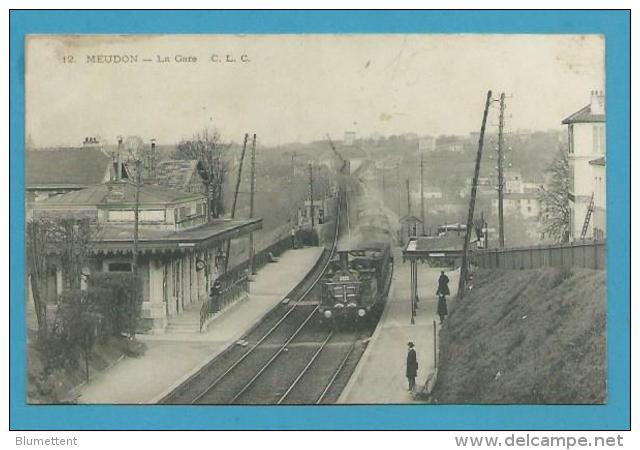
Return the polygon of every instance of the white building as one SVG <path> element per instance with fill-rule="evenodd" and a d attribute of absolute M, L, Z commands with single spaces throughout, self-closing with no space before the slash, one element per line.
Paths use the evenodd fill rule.
<path fill-rule="evenodd" d="M 603 91 L 592 91 L 590 103 L 561 122 L 568 126 L 569 159 L 572 190 L 570 194 L 571 207 L 570 240 L 580 239 L 583 226 L 592 197 L 598 204 L 599 211 L 590 217 L 586 237 L 604 238 L 606 227 L 604 218 L 606 210 L 605 179 L 606 128 L 605 100 Z"/>
<path fill-rule="evenodd" d="M 439 190 L 430 188 L 424 190 L 424 196 L 425 200 L 443 199 L 443 193 Z M 412 202 L 417 202 L 418 205 L 421 200 L 421 191 L 412 191 L 411 196 Z"/>
<path fill-rule="evenodd" d="M 518 171 L 508 170 L 504 170 L 504 189 L 505 193 L 523 193 L 523 182 L 521 173 Z"/>
<path fill-rule="evenodd" d="M 594 205 L 593 214 L 591 220 L 593 224 L 593 237 L 596 239 L 604 239 L 606 235 L 606 164 L 605 157 L 601 157 L 589 162 L 592 168 L 594 187 Z"/>
<path fill-rule="evenodd" d="M 537 193 L 533 192 L 506 192 L 503 199 L 504 203 L 504 209 L 506 214 L 516 214 L 518 213 L 525 218 L 529 218 L 534 219 L 538 217 L 540 213 L 540 202 Z M 498 199 L 496 198 L 492 200 L 493 212 L 498 215 Z"/>
<path fill-rule="evenodd" d="M 354 145 L 356 137 L 356 135 L 355 131 L 346 131 L 344 134 L 344 145 L 346 146 L 350 146 Z"/>
<path fill-rule="evenodd" d="M 426 153 L 435 151 L 436 147 L 436 140 L 434 137 L 430 136 L 424 136 L 419 138 L 419 153 Z"/>

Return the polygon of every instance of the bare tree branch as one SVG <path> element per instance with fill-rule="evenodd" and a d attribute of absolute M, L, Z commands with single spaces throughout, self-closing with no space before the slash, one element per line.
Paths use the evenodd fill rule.
<path fill-rule="evenodd" d="M 195 134 L 190 140 L 182 140 L 178 145 L 177 150 L 172 157 L 179 159 L 192 159 L 198 161 L 201 174 L 207 186 L 208 210 L 208 220 L 220 217 L 224 212 L 224 186 L 229 169 L 227 160 L 225 158 L 229 145 L 222 143 L 220 133 L 216 130 L 205 129 L 200 132 Z"/>
<path fill-rule="evenodd" d="M 568 242 L 570 230 L 570 209 L 569 205 L 570 179 L 570 171 L 567 152 L 562 148 L 550 165 L 548 171 L 550 174 L 550 180 L 548 189 L 540 188 L 538 197 L 541 205 L 540 216 L 540 220 L 542 224 L 544 233 L 558 242 Z"/>

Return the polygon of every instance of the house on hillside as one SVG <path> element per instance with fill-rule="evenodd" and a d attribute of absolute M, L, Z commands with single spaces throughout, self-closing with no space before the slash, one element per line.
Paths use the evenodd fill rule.
<path fill-rule="evenodd" d="M 523 183 L 522 176 L 521 172 L 513 170 L 505 170 L 503 175 L 504 177 L 504 189 L 505 193 L 519 193 L 523 192 Z"/>
<path fill-rule="evenodd" d="M 437 151 L 443 151 L 455 153 L 461 153 L 465 150 L 464 139 L 458 136 L 448 136 L 444 135 L 437 138 L 435 145 Z"/>
<path fill-rule="evenodd" d="M 427 153 L 432 152 L 436 150 L 436 139 L 432 136 L 421 136 L 418 141 L 418 153 Z"/>
<path fill-rule="evenodd" d="M 525 218 L 535 219 L 539 217 L 540 211 L 540 202 L 537 192 L 505 192 L 503 196 L 503 203 L 505 214 L 518 214 Z M 492 201 L 492 209 L 494 214 L 498 215 L 498 199 L 494 198 Z"/>
<path fill-rule="evenodd" d="M 591 91 L 590 103 L 563 120 L 562 124 L 567 125 L 568 137 L 568 151 L 571 181 L 570 204 L 570 237 L 572 241 L 581 239 L 583 226 L 587 224 L 585 238 L 603 239 L 606 235 L 606 182 L 605 178 L 606 130 L 605 97 L 603 91 Z M 588 214 L 590 203 L 595 206 L 596 198 L 599 204 L 598 213 Z M 596 216 L 599 221 L 596 226 Z"/>

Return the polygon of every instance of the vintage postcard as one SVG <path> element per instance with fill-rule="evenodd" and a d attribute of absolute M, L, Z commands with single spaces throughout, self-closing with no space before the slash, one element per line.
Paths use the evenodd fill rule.
<path fill-rule="evenodd" d="M 626 149 L 608 149 L 605 35 L 601 34 L 362 34 L 27 34 L 24 41 L 25 291 L 25 401 L 33 412 L 53 403 L 77 411 L 83 405 L 201 405 L 268 405 L 429 405 L 429 414 L 438 414 L 439 405 L 607 405 L 610 401 L 608 338 L 608 310 L 608 152 Z"/>

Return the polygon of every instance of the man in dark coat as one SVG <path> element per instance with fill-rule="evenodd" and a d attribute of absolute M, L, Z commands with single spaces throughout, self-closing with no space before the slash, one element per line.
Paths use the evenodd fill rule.
<path fill-rule="evenodd" d="M 441 274 L 438 280 L 438 289 L 436 294 L 439 295 L 450 295 L 449 286 L 448 288 L 449 278 L 446 276 L 444 271 L 441 271 Z"/>
<path fill-rule="evenodd" d="M 437 314 L 439 315 L 440 319 L 440 324 L 443 324 L 445 318 L 448 314 L 448 310 L 446 301 L 446 297 L 444 295 L 440 294 L 438 297 Z"/>
<path fill-rule="evenodd" d="M 210 294 L 211 299 L 210 310 L 211 313 L 216 313 L 220 311 L 220 296 L 222 292 L 222 282 L 217 278 L 211 287 Z"/>
<path fill-rule="evenodd" d="M 415 381 L 417 374 L 418 366 L 417 357 L 413 342 L 408 342 L 408 350 L 406 364 L 406 376 L 408 380 L 409 384 L 409 390 L 412 391 L 415 386 Z"/>

